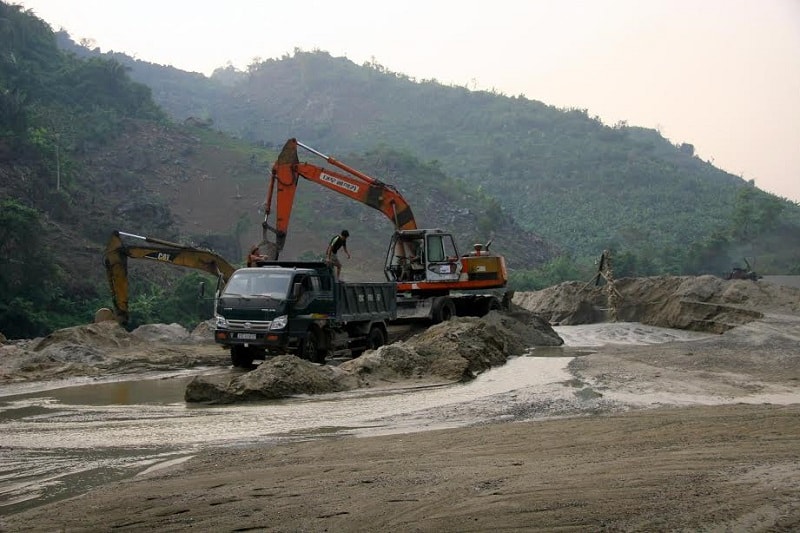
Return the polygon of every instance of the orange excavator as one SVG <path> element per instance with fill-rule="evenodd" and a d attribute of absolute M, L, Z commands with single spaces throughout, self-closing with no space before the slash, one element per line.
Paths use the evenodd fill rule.
<path fill-rule="evenodd" d="M 504 288 L 507 282 L 507 273 L 504 258 L 489 251 L 490 243 L 476 244 L 470 252 L 459 256 L 452 234 L 440 229 L 419 229 L 410 205 L 395 187 L 367 175 L 292 138 L 287 141 L 273 166 L 266 197 L 262 244 L 268 260 L 277 260 L 285 244 L 296 191 L 300 177 L 308 180 L 381 211 L 393 223 L 395 231 L 391 239 L 384 267 L 386 279 L 397 283 L 398 311 L 406 310 L 408 317 L 428 316 L 437 322 L 455 315 L 481 315 L 501 304 L 494 294 L 480 295 L 474 291 Z M 316 155 L 336 169 L 327 168 L 299 160 L 298 147 Z M 471 291 L 471 294 L 455 295 L 463 291 Z"/>

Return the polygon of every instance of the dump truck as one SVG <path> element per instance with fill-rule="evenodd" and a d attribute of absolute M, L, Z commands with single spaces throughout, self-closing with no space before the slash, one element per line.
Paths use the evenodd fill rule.
<path fill-rule="evenodd" d="M 323 262 L 261 261 L 255 267 L 237 269 L 215 299 L 214 341 L 229 348 L 233 366 L 248 367 L 256 360 L 264 359 L 268 355 L 292 353 L 310 361 L 323 364 L 329 355 L 356 357 L 368 349 L 375 349 L 387 343 L 389 322 L 397 318 L 396 284 L 387 282 L 352 283 L 337 280 L 331 267 Z"/>

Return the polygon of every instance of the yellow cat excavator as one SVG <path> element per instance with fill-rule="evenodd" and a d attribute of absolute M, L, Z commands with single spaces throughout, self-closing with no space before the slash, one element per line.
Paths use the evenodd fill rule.
<path fill-rule="evenodd" d="M 107 242 L 104 259 L 105 266 L 113 300 L 115 317 L 120 324 L 125 325 L 129 321 L 128 302 L 128 281 L 127 258 L 152 260 L 205 271 L 215 276 L 225 284 L 236 269 L 226 260 L 212 251 L 207 249 L 192 247 L 155 238 L 136 235 L 115 230 Z M 124 243 L 123 236 L 144 243 L 132 245 Z"/>

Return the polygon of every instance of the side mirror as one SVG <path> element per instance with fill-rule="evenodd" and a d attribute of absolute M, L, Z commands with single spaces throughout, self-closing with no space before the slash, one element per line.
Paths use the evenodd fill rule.
<path fill-rule="evenodd" d="M 300 296 L 302 291 L 302 286 L 300 282 L 298 282 L 293 284 L 292 296 L 295 300 L 299 299 Z"/>
<path fill-rule="evenodd" d="M 201 281 L 199 284 L 198 291 L 199 289 L 199 294 L 200 298 L 203 298 L 205 294 L 205 288 L 206 286 L 205 281 Z"/>

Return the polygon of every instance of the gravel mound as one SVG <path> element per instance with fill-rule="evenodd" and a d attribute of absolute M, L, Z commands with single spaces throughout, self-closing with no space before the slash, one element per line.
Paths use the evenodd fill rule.
<path fill-rule="evenodd" d="M 220 382 L 216 377 L 198 376 L 187 386 L 185 397 L 187 402 L 225 403 L 278 398 L 301 394 L 316 394 L 395 384 L 399 381 L 408 382 L 457 382 L 471 379 L 492 367 L 503 365 L 509 357 L 522 355 L 528 347 L 536 344 L 559 345 L 564 342 L 544 320 L 523 309 L 517 309 L 509 313 L 493 311 L 483 318 L 461 317 L 435 325 L 412 337 L 365 353 L 336 367 L 315 365 L 291 355 L 285 355 L 270 359 L 254 370 L 228 381 Z"/>
<path fill-rule="evenodd" d="M 800 309 L 800 289 L 762 281 L 740 280 L 724 280 L 714 276 L 665 276 L 642 278 L 620 278 L 614 285 L 618 295 L 616 308 L 612 308 L 607 285 L 597 287 L 578 282 L 568 282 L 536 292 L 517 292 L 512 299 L 514 303 L 543 317 L 552 323 L 567 325 L 586 324 L 607 321 L 616 313 L 617 320 L 671 328 L 717 333 L 760 319 L 767 313 L 797 313 Z"/>

